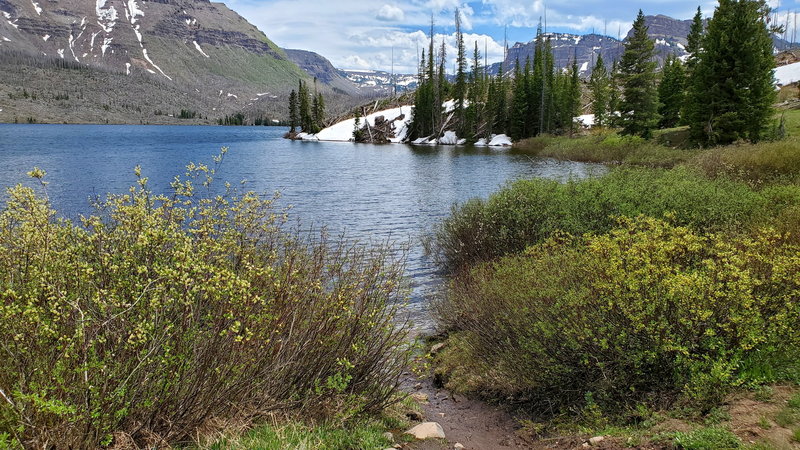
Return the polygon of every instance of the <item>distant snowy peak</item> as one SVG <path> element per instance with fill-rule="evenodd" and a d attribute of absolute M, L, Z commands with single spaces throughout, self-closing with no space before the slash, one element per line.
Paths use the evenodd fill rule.
<path fill-rule="evenodd" d="M 372 89 L 384 94 L 391 94 L 395 88 L 399 92 L 416 89 L 418 83 L 418 79 L 417 75 L 403 74 L 392 74 L 388 72 L 373 70 L 362 70 L 354 69 L 352 70 L 343 70 L 347 78 L 361 88 L 365 88 Z"/>

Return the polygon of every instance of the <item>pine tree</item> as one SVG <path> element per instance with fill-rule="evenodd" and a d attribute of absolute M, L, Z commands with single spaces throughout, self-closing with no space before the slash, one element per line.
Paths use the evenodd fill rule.
<path fill-rule="evenodd" d="M 654 42 L 648 37 L 648 30 L 643 12 L 640 10 L 633 26 L 633 33 L 625 45 L 625 50 L 620 61 L 620 72 L 623 88 L 623 96 L 621 107 L 622 134 L 642 136 L 649 139 L 659 120 L 658 113 L 658 97 L 655 72 L 656 66 L 654 59 Z"/>
<path fill-rule="evenodd" d="M 698 6 L 696 13 L 693 19 L 687 39 L 686 51 L 689 53 L 686 63 L 687 72 L 691 73 L 697 61 L 702 48 L 702 42 L 704 35 L 704 25 L 702 17 L 701 8 Z"/>
<path fill-rule="evenodd" d="M 290 133 L 295 133 L 298 125 L 299 118 L 299 114 L 298 107 L 299 109 L 297 92 L 294 90 L 292 90 L 289 97 L 289 111 L 290 129 Z"/>
<path fill-rule="evenodd" d="M 575 118 L 580 115 L 581 101 L 580 73 L 577 61 L 577 54 L 574 54 L 573 60 L 566 92 L 566 118 L 567 122 L 566 125 L 571 135 L 575 130 Z"/>
<path fill-rule="evenodd" d="M 774 87 L 773 70 L 775 65 L 772 40 L 768 26 L 770 9 L 764 0 L 721 0 L 708 26 L 697 63 L 692 73 L 687 112 L 687 119 L 693 140 L 702 145 L 716 145 L 730 143 L 740 139 L 759 141 L 764 137 L 772 114 L 772 105 L 776 97 Z"/>
<path fill-rule="evenodd" d="M 519 59 L 515 65 L 512 92 L 512 99 L 508 115 L 508 133 L 512 139 L 519 140 L 527 137 L 526 122 L 526 117 L 528 114 L 528 96 L 526 83 L 520 68 Z M 527 70 L 529 72 L 530 63 L 526 64 Z"/>
<path fill-rule="evenodd" d="M 612 127 L 619 127 L 621 120 L 620 116 L 621 100 L 620 87 L 619 82 L 620 78 L 618 61 L 614 60 L 611 71 L 609 75 L 609 96 L 608 109 L 609 113 L 607 121 L 607 124 Z"/>
<path fill-rule="evenodd" d="M 661 119 L 659 123 L 659 128 L 669 128 L 677 126 L 680 121 L 681 115 L 681 110 L 683 106 L 685 97 L 685 75 L 683 63 L 673 55 L 669 55 L 662 70 L 662 78 L 658 90 L 660 103 L 659 112 Z"/>
<path fill-rule="evenodd" d="M 592 72 L 589 83 L 592 96 L 592 112 L 595 117 L 594 122 L 596 126 L 605 126 L 609 124 L 609 112 L 610 94 L 610 82 L 609 75 L 603 60 L 602 55 L 598 55 L 598 58 Z"/>
<path fill-rule="evenodd" d="M 313 123 L 310 106 L 309 92 L 306 84 L 301 79 L 299 82 L 298 96 L 299 100 L 299 111 L 300 125 L 303 132 L 312 133 Z"/>
<path fill-rule="evenodd" d="M 458 131 L 460 135 L 466 132 L 464 128 L 465 122 L 465 102 L 467 91 L 467 61 L 464 38 L 461 28 L 460 10 L 456 9 L 455 14 L 455 28 L 457 49 L 455 83 L 453 87 L 453 95 L 455 102 L 455 116 L 462 129 Z M 444 65 L 441 70 L 444 71 Z M 443 52 L 444 50 L 444 42 L 443 44 Z"/>

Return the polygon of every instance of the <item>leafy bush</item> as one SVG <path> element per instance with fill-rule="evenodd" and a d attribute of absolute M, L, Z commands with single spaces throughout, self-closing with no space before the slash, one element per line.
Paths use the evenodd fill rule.
<path fill-rule="evenodd" d="M 762 352 L 780 354 L 799 347 L 800 307 L 800 245 L 769 229 L 748 238 L 732 239 L 722 233 L 703 233 L 654 218 L 620 219 L 618 227 L 603 235 L 587 235 L 579 239 L 561 233 L 519 255 L 480 265 L 454 279 L 448 296 L 435 307 L 441 325 L 452 334 L 452 343 L 441 370 L 451 377 L 451 385 L 501 398 L 511 396 L 536 408 L 558 412 L 563 408 L 585 408 L 587 392 L 602 411 L 613 413 L 641 401 L 668 404 L 680 399 L 704 411 L 716 404 L 736 380 L 748 357 Z"/>
<path fill-rule="evenodd" d="M 604 233 L 613 227 L 617 216 L 634 217 L 641 214 L 659 218 L 672 213 L 674 223 L 704 230 L 741 230 L 786 208 L 791 204 L 797 206 L 796 191 L 783 194 L 783 202 L 771 202 L 772 198 L 780 196 L 778 192 L 767 195 L 754 190 L 745 184 L 724 179 L 710 180 L 688 169 L 659 170 L 635 169 L 620 169 L 602 177 L 564 183 L 540 179 L 517 181 L 486 200 L 472 200 L 461 206 L 454 206 L 450 215 L 436 230 L 432 250 L 444 267 L 454 270 L 524 250 L 527 246 L 541 242 L 558 230 L 578 235 L 591 232 Z"/>
<path fill-rule="evenodd" d="M 121 440 L 150 446 L 187 440 L 202 426 L 225 421 L 248 422 L 274 411 L 288 411 L 327 419 L 336 412 L 339 419 L 384 406 L 391 401 L 406 360 L 404 330 L 394 322 L 394 312 L 405 296 L 401 283 L 402 269 L 386 249 L 373 250 L 322 236 L 313 240 L 284 228 L 285 213 L 274 206 L 274 199 L 227 189 L 225 194 L 203 197 L 196 192 L 209 184 L 213 168 L 190 165 L 190 177 L 174 181 L 171 195 L 153 195 L 144 177 L 125 195 L 108 196 L 95 214 L 76 224 L 57 218 L 46 199 L 21 185 L 8 190 L 6 206 L 0 213 L 0 380 L 0 431 L 27 447 L 90 448 Z"/>

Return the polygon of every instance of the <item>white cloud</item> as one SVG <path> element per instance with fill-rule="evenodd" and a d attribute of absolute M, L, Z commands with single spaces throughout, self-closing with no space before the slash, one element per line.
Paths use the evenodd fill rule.
<path fill-rule="evenodd" d="M 404 11 L 400 8 L 394 5 L 384 4 L 378 12 L 376 18 L 382 21 L 392 21 L 397 22 L 405 20 L 405 15 Z"/>

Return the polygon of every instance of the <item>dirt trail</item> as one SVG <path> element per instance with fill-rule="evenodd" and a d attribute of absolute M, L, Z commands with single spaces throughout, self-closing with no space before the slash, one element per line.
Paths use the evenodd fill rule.
<path fill-rule="evenodd" d="M 421 441 L 405 445 L 403 449 L 428 450 L 452 449 L 456 443 L 462 444 L 467 450 L 551 449 L 571 449 L 580 448 L 583 441 L 574 437 L 537 441 L 533 442 L 525 439 L 518 432 L 520 428 L 519 422 L 507 411 L 479 400 L 469 399 L 437 387 L 430 378 L 418 379 L 410 376 L 402 387 L 416 398 L 427 397 L 427 401 L 420 402 L 424 415 L 424 420 L 438 422 L 445 431 L 447 443 L 426 441 Z"/>

